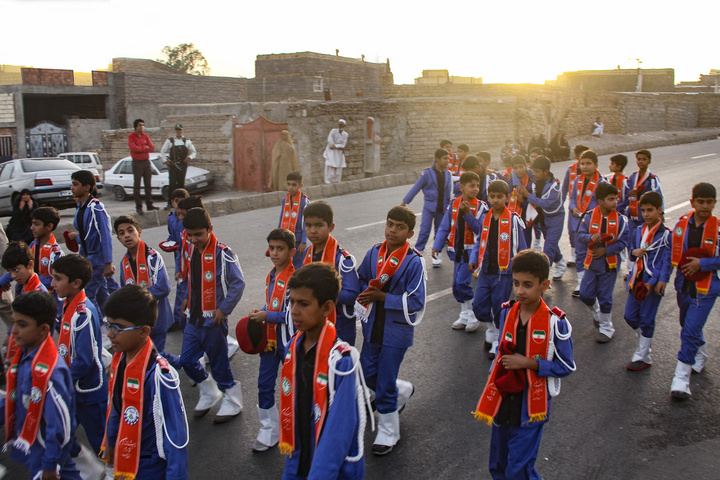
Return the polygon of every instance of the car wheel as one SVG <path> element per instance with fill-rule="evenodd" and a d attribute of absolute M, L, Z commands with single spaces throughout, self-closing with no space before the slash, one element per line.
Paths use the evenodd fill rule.
<path fill-rule="evenodd" d="M 116 200 L 119 201 L 123 201 L 125 200 L 127 196 L 125 191 L 123 187 L 119 186 L 115 186 L 113 189 L 113 193 Z"/>
<path fill-rule="evenodd" d="M 164 186 L 162 189 L 161 194 L 162 198 L 164 201 L 168 201 L 169 199 L 170 192 L 169 191 L 169 186 Z"/>

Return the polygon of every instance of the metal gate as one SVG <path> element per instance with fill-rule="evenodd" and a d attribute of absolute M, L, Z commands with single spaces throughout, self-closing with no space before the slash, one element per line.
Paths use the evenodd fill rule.
<path fill-rule="evenodd" d="M 45 122 L 37 125 L 31 129 L 26 134 L 26 149 L 28 156 L 33 158 L 42 157 L 55 157 L 59 154 L 67 151 L 67 134 L 65 129 L 51 123 Z"/>
<path fill-rule="evenodd" d="M 235 188 L 246 191 L 266 191 L 269 182 L 271 167 L 272 151 L 275 144 L 279 139 L 282 131 L 287 129 L 287 124 L 280 124 L 272 122 L 263 117 L 246 124 L 235 124 L 233 131 L 233 150 L 235 181 Z"/>

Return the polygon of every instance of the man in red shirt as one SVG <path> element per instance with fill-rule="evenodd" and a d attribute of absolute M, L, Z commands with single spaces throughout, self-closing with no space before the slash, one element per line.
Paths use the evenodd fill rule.
<path fill-rule="evenodd" d="M 151 188 L 152 170 L 149 158 L 149 153 L 154 151 L 154 146 L 149 136 L 144 133 L 145 122 L 141 119 L 136 119 L 133 123 L 135 131 L 128 136 L 128 143 L 133 161 L 133 175 L 134 179 L 133 190 L 133 195 L 135 199 L 137 213 L 143 216 L 142 201 L 140 194 L 140 184 L 142 178 L 145 188 L 145 201 L 148 211 L 159 209 L 153 205 L 151 194 Z"/>

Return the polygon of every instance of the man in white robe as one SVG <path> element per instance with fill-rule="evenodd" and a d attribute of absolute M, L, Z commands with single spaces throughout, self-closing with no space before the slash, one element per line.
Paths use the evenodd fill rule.
<path fill-rule="evenodd" d="M 344 152 L 348 138 L 348 133 L 344 131 L 346 123 L 342 118 L 338 122 L 338 128 L 332 129 L 328 135 L 327 146 L 324 152 L 323 156 L 325 160 L 325 184 L 336 183 L 341 183 L 342 168 L 346 167 Z"/>

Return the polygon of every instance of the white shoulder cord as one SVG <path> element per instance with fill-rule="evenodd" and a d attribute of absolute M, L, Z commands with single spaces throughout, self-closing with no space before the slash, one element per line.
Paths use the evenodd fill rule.
<path fill-rule="evenodd" d="M 357 265 L 356 259 L 353 255 L 349 255 L 349 257 L 346 257 L 341 253 L 341 257 L 337 264 L 337 269 L 340 274 L 350 273 L 350 272 L 354 271 Z M 351 312 L 348 312 L 348 308 L 346 304 L 341 304 L 342 310 L 345 317 L 351 319 L 355 319 L 356 317 L 354 310 L 351 306 Z M 344 261 L 346 258 L 350 259 L 352 263 L 349 267 L 344 266 Z"/>
<path fill-rule="evenodd" d="M 167 459 L 164 452 L 164 437 L 167 436 L 168 441 L 174 448 L 179 450 L 185 448 L 189 442 L 189 428 L 183 400 L 182 396 L 179 391 L 180 385 L 179 377 L 177 372 L 172 366 L 168 365 L 169 371 L 171 379 L 167 379 L 163 376 L 160 365 L 156 364 L 156 370 L 154 375 L 155 391 L 153 402 L 153 415 L 155 427 L 156 440 L 156 444 L 159 456 L 163 459 Z M 161 384 L 165 388 L 176 391 L 180 401 L 182 413 L 185 425 L 186 438 L 183 444 L 180 446 L 174 443 L 167 430 L 161 396 L 160 390 Z"/>
<path fill-rule="evenodd" d="M 99 359 L 97 344 L 93 329 L 92 318 L 92 314 L 90 310 L 86 308 L 86 321 L 81 325 L 77 326 L 77 317 L 80 315 L 76 312 L 74 313 L 71 321 L 73 326 L 71 327 L 73 333 L 70 337 L 70 349 L 74 357 L 76 357 L 75 345 L 76 333 L 86 327 L 90 329 L 91 346 L 93 354 L 93 360 L 98 368 L 99 376 L 98 374 L 99 381 L 98 386 L 87 389 L 81 389 L 79 380 L 75 382 L 75 388 L 78 393 L 90 393 L 98 390 L 102 387 L 103 383 L 102 379 L 103 375 L 104 367 L 100 358 Z"/>
<path fill-rule="evenodd" d="M 371 406 L 369 390 L 365 382 L 364 376 L 360 362 L 360 354 L 357 349 L 343 342 L 338 342 L 331 350 L 329 357 L 329 373 L 328 378 L 329 406 L 333 404 L 335 393 L 335 375 L 345 376 L 355 373 L 355 394 L 357 403 L 359 422 L 357 444 L 358 442 L 358 453 L 354 456 L 347 456 L 346 460 L 350 462 L 358 462 L 363 458 L 364 452 L 364 434 L 368 416 L 370 417 L 371 423 L 371 431 L 375 431 L 374 417 Z M 336 365 L 343 355 L 337 350 L 341 346 L 348 348 L 353 365 L 349 371 L 345 372 L 337 370 Z"/>
<path fill-rule="evenodd" d="M 409 325 L 414 327 L 420 324 L 424 316 L 426 308 L 426 300 L 427 296 L 426 281 L 427 275 L 426 266 L 424 258 L 420 255 L 421 269 L 422 273 L 420 282 L 418 284 L 412 291 L 403 293 L 402 299 L 403 311 L 406 321 Z M 411 321 L 407 298 L 417 291 L 422 284 L 424 291 L 423 306 L 421 311 L 416 313 L 416 318 L 415 322 Z"/>
<path fill-rule="evenodd" d="M 154 266 L 150 263 L 151 279 L 151 284 L 148 288 L 156 284 L 158 278 L 159 272 L 164 265 L 164 261 L 157 251 L 154 251 L 154 256 L 156 260 Z"/>
<path fill-rule="evenodd" d="M 221 283 L 223 290 L 224 297 L 227 297 L 228 290 L 227 277 L 227 271 L 226 262 L 230 261 L 231 262 L 237 264 L 240 270 L 239 261 L 237 255 L 233 252 L 232 254 L 228 253 L 223 249 L 221 252 Z"/>
<path fill-rule="evenodd" d="M 572 332 L 572 327 L 569 321 L 566 318 L 566 323 L 568 327 L 568 331 L 565 335 L 560 332 L 558 327 L 559 319 L 556 315 L 551 313 L 551 319 L 548 355 L 547 361 L 553 361 L 556 352 L 555 341 L 554 342 L 555 337 L 562 341 L 570 339 Z M 560 393 L 561 385 L 561 379 L 556 377 L 548 377 L 548 389 L 551 397 L 555 397 Z M 562 364 L 572 372 L 576 370 L 575 362 L 571 367 L 558 353 L 557 358 Z"/>

